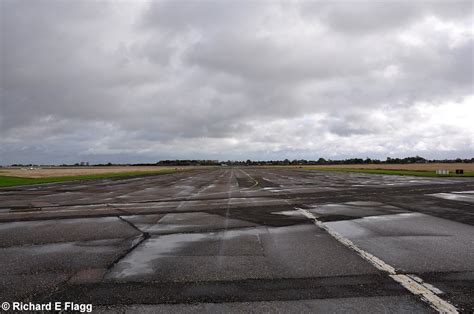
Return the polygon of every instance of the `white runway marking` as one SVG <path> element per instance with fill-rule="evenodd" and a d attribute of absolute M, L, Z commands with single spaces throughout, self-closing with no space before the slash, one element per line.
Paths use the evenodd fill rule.
<path fill-rule="evenodd" d="M 316 225 L 327 232 L 342 244 L 358 253 L 362 257 L 376 267 L 376 268 L 389 274 L 389 276 L 415 295 L 420 296 L 422 300 L 441 313 L 459 313 L 458 309 L 448 302 L 440 298 L 438 295 L 444 293 L 439 289 L 430 284 L 426 283 L 420 278 L 412 274 L 398 274 L 395 268 L 381 260 L 375 256 L 359 248 L 350 240 L 345 238 L 338 233 L 332 230 L 322 222 L 317 219 L 310 211 L 299 208 L 295 208 L 308 218 L 313 220 Z"/>
<path fill-rule="evenodd" d="M 242 190 L 246 190 L 251 189 L 259 184 L 260 183 L 256 180 L 250 175 L 246 172 L 240 169 L 240 171 L 244 173 L 247 176 L 253 181 L 254 181 L 254 184 L 250 187 L 242 189 Z"/>

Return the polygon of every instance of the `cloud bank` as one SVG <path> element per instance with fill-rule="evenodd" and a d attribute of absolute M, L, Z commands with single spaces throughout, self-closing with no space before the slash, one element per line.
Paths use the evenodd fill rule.
<path fill-rule="evenodd" d="M 49 0 L 17 1 L 3 0 L 1 4 L 0 35 L 0 164 L 18 163 L 107 162 L 152 162 L 161 159 L 189 158 L 196 159 L 300 159 L 405 156 L 418 154 L 430 158 L 474 157 L 474 95 L 473 82 L 474 48 L 473 1 L 168 1 L 63 1 Z"/>

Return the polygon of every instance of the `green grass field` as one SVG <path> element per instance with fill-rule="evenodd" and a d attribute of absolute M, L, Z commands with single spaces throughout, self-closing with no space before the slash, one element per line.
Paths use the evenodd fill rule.
<path fill-rule="evenodd" d="M 363 169 L 341 168 L 317 167 L 303 167 L 303 169 L 308 170 L 326 171 L 347 172 L 367 173 L 372 174 L 397 175 L 409 176 L 428 177 L 474 177 L 474 172 L 466 172 L 463 174 L 456 174 L 451 172 L 449 175 L 437 175 L 435 171 L 413 170 L 402 170 L 380 169 Z"/>
<path fill-rule="evenodd" d="M 149 175 L 164 174 L 173 173 L 180 170 L 170 169 L 162 169 L 164 170 L 150 171 L 139 171 L 116 173 L 111 173 L 91 174 L 87 175 L 67 176 L 50 177 L 40 178 L 31 178 L 8 176 L 0 176 L 0 187 L 4 187 L 24 185 L 38 184 L 58 182 L 68 181 L 85 180 L 91 180 L 112 178 L 125 177 L 135 176 L 140 175 Z"/>

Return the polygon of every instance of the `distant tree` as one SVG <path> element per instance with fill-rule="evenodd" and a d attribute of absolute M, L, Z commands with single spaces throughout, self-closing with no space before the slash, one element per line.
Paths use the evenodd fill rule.
<path fill-rule="evenodd" d="M 318 159 L 317 163 L 323 164 L 327 162 L 324 158 L 322 158 L 322 157 Z"/>

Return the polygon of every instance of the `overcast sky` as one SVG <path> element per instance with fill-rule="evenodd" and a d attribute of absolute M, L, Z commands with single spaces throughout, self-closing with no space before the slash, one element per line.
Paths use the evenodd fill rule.
<path fill-rule="evenodd" d="M 474 48 L 473 1 L 162 1 L 39 1 L 1 0 L 0 164 L 22 163 L 121 162 L 152 162 L 162 159 L 301 159 L 364 157 L 380 158 L 419 155 L 429 158 L 474 157 L 474 95 L 473 78 Z"/>

